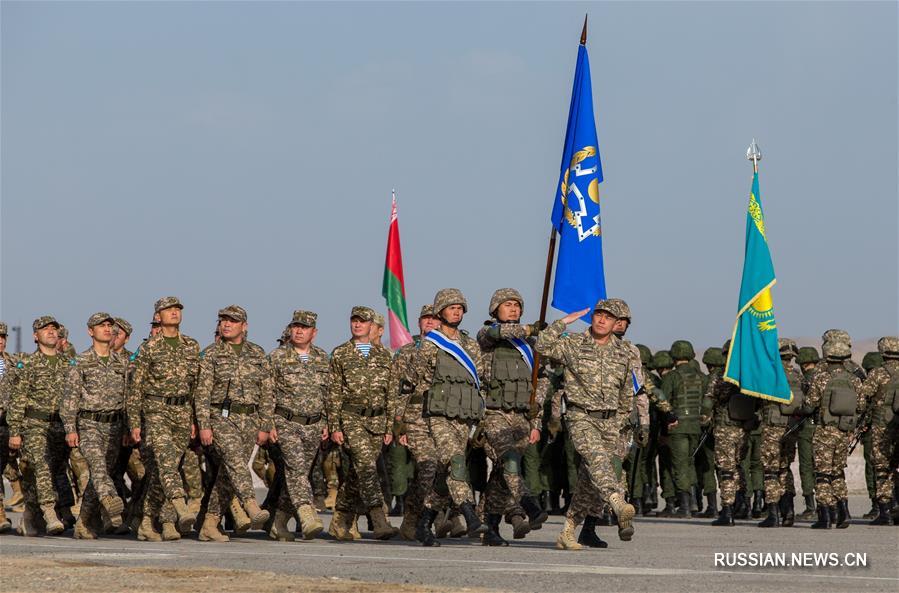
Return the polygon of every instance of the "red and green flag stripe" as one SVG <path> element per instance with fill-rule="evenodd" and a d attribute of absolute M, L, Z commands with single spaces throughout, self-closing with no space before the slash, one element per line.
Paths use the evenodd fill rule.
<path fill-rule="evenodd" d="M 412 339 L 408 324 L 406 301 L 400 240 L 397 215 L 395 191 L 392 198 L 392 205 L 388 236 L 387 248 L 382 290 L 382 295 L 386 300 L 388 311 L 388 320 L 390 339 L 390 348 L 396 349 L 412 342 Z"/>

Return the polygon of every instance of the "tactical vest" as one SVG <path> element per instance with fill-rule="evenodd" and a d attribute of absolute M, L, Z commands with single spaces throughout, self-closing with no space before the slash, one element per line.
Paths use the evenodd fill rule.
<path fill-rule="evenodd" d="M 681 365 L 675 372 L 679 373 L 682 379 L 682 384 L 672 398 L 671 404 L 674 411 L 678 416 L 680 420 L 698 419 L 701 412 L 702 399 L 704 395 L 703 390 L 703 383 L 701 375 L 696 371 L 687 365 Z"/>
<path fill-rule="evenodd" d="M 734 422 L 741 423 L 746 422 L 753 419 L 755 415 L 756 405 L 758 400 L 741 392 L 736 392 L 729 397 L 728 404 L 728 415 L 730 420 Z"/>
<path fill-rule="evenodd" d="M 840 431 L 847 432 L 855 429 L 857 421 L 857 393 L 851 382 L 852 373 L 839 367 L 831 375 L 822 393 L 820 408 L 822 424 L 826 426 L 836 426 Z"/>
<path fill-rule="evenodd" d="M 792 400 L 789 404 L 785 403 L 772 403 L 765 406 L 765 420 L 767 424 L 783 426 L 789 424 L 791 415 L 798 414 L 804 402 L 804 396 L 800 379 L 798 375 L 794 372 L 787 372 L 786 375 L 792 394 Z"/>
<path fill-rule="evenodd" d="M 883 367 L 889 374 L 890 378 L 890 382 L 879 388 L 878 392 L 880 403 L 872 410 L 872 425 L 885 426 L 893 422 L 899 421 L 899 370 L 893 370 Z"/>
<path fill-rule="evenodd" d="M 482 416 L 483 401 L 474 380 L 465 368 L 451 356 L 442 350 L 438 350 L 432 384 L 426 395 L 426 409 L 428 415 L 467 420 L 479 420 Z"/>
<path fill-rule="evenodd" d="M 502 341 L 493 352 L 492 377 L 487 386 L 486 405 L 488 409 L 501 409 L 507 411 L 529 411 L 532 373 L 519 351 L 507 341 Z"/>

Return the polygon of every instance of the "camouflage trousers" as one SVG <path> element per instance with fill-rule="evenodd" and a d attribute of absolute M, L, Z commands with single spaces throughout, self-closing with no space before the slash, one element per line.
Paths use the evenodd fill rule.
<path fill-rule="evenodd" d="M 620 419 L 615 417 L 608 419 L 597 419 L 577 409 L 568 411 L 565 417 L 566 428 L 573 445 L 581 459 L 577 483 L 567 516 L 578 523 L 601 506 L 597 501 L 597 495 L 603 504 L 607 504 L 611 495 L 617 493 L 624 495 L 624 491 L 617 477 L 615 462 L 620 459 L 617 454 L 620 444 Z"/>
<path fill-rule="evenodd" d="M 119 421 L 107 423 L 91 420 L 84 418 L 78 418 L 79 449 L 89 467 L 89 482 L 84 494 L 87 498 L 87 492 L 92 490 L 95 497 L 117 496 L 117 492 L 112 476 L 122 445 L 122 437 L 124 433 L 123 423 Z"/>
<path fill-rule="evenodd" d="M 3 420 L 0 420 L 0 485 L 2 485 L 2 480 L 5 474 L 8 463 L 9 455 L 8 441 L 9 437 L 9 427 L 4 418 Z M 4 488 L 0 486 L 0 507 L 4 506 Z"/>
<path fill-rule="evenodd" d="M 143 509 L 143 515 L 151 517 L 159 517 L 162 522 L 174 522 L 176 517 L 170 501 L 176 499 L 184 499 L 186 495 L 180 469 L 190 442 L 192 420 L 190 407 L 186 405 L 176 406 L 145 400 L 144 405 L 143 432 L 141 455 L 145 468 L 146 493 Z"/>
<path fill-rule="evenodd" d="M 69 465 L 73 479 L 72 481 L 79 499 L 84 496 L 86 490 L 90 479 L 90 468 L 88 462 L 79 448 L 70 448 L 69 461 Z"/>
<path fill-rule="evenodd" d="M 850 433 L 840 431 L 836 426 L 817 425 L 813 439 L 814 460 L 816 477 L 815 496 L 819 503 L 825 506 L 834 506 L 839 500 L 849 497 L 845 478 L 845 469 L 847 464 Z"/>
<path fill-rule="evenodd" d="M 874 466 L 876 497 L 879 502 L 888 502 L 892 499 L 895 477 L 893 467 L 895 468 L 897 452 L 897 443 L 899 443 L 899 425 L 894 422 L 887 425 L 873 424 L 870 430 L 872 437 L 872 457 Z"/>
<path fill-rule="evenodd" d="M 485 509 L 486 513 L 526 516 L 519 503 L 522 498 L 530 494 L 521 472 L 522 457 L 529 444 L 530 423 L 525 413 L 489 410 L 481 424 L 486 441 L 484 449 L 493 466 L 485 490 Z"/>
<path fill-rule="evenodd" d="M 344 468 L 335 505 L 336 510 L 351 513 L 382 506 L 384 503 L 377 464 L 383 442 L 383 434 L 370 432 L 360 420 L 355 420 L 350 413 L 342 417 L 341 426 L 344 437 L 344 448 L 349 458 L 349 468 Z"/>
<path fill-rule="evenodd" d="M 741 464 L 748 451 L 749 432 L 739 426 L 722 425 L 714 427 L 715 451 L 715 462 L 722 505 L 733 505 L 737 491 L 745 487 L 746 479 Z"/>
<path fill-rule="evenodd" d="M 61 422 L 48 422 L 26 417 L 22 432 L 23 443 L 21 452 L 23 493 L 26 504 L 30 504 L 34 512 L 38 506 L 54 505 L 61 499 L 71 498 L 71 486 L 68 479 L 67 466 L 69 448 L 65 441 L 65 431 Z"/>
<path fill-rule="evenodd" d="M 242 504 L 255 499 L 255 493 L 249 467 L 255 445 L 259 422 L 256 414 L 230 414 L 226 419 L 214 410 L 210 419 L 210 427 L 213 432 L 213 441 L 211 451 L 218 469 L 212 486 L 207 504 L 207 512 L 216 516 L 223 516 L 235 494 Z"/>
<path fill-rule="evenodd" d="M 785 439 L 783 437 L 789 427 L 785 425 L 771 425 L 767 424 L 762 426 L 761 457 L 763 469 L 765 497 L 766 503 L 777 503 L 784 494 L 795 495 L 794 477 L 790 467 L 796 452 L 798 436 L 795 432 Z"/>
<path fill-rule="evenodd" d="M 406 515 L 417 516 L 424 506 L 425 500 L 435 486 L 435 482 L 438 471 L 438 457 L 435 443 L 429 430 L 427 420 L 421 417 L 421 405 L 417 405 L 413 410 L 413 404 L 408 404 L 404 418 L 408 447 L 415 464 L 415 470 L 411 486 L 404 501 Z"/>
<path fill-rule="evenodd" d="M 313 504 L 313 492 L 309 477 L 316 460 L 322 441 L 321 437 L 324 422 L 307 425 L 303 425 L 289 420 L 276 414 L 275 423 L 278 435 L 277 445 L 280 450 L 284 474 L 284 481 L 277 504 L 278 509 L 292 515 L 300 506 Z"/>
<path fill-rule="evenodd" d="M 189 499 L 202 499 L 205 493 L 204 482 L 204 475 L 202 467 L 204 455 L 202 448 L 189 446 L 182 460 L 180 467 L 180 471 L 186 494 Z"/>
<path fill-rule="evenodd" d="M 471 426 L 469 422 L 438 416 L 432 416 L 427 419 L 429 430 L 435 448 L 438 475 L 425 499 L 425 506 L 436 511 L 446 507 L 446 496 L 441 494 L 438 487 L 444 477 L 450 499 L 457 506 L 473 501 L 473 495 L 469 481 L 466 463 L 466 453 Z"/>

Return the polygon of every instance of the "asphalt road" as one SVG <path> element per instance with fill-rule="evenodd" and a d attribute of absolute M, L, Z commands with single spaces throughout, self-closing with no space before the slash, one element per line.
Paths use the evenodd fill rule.
<path fill-rule="evenodd" d="M 600 534 L 611 543 L 609 549 L 568 552 L 554 549 L 554 541 L 563 519 L 552 516 L 543 529 L 505 548 L 487 548 L 472 540 L 444 540 L 440 548 L 425 548 L 401 541 L 379 542 L 366 539 L 351 543 L 326 541 L 279 543 L 268 540 L 261 532 L 238 538 L 227 544 L 201 543 L 190 538 L 177 542 L 149 544 L 125 537 L 111 537 L 92 542 L 76 541 L 67 536 L 30 538 L 7 535 L 0 537 L 3 558 L 81 561 L 110 566 L 188 568 L 206 567 L 274 572 L 279 574 L 333 577 L 372 582 L 419 584 L 436 588 L 480 588 L 510 591 L 731 591 L 899 591 L 899 527 L 870 527 L 858 520 L 847 530 L 812 531 L 805 522 L 794 528 L 758 529 L 753 520 L 731 528 L 712 528 L 704 520 L 639 519 L 633 542 L 620 542 L 613 527 L 600 528 Z M 784 553 L 787 566 L 716 566 L 715 554 L 757 553 Z M 837 562 L 839 566 L 821 566 L 822 556 L 802 556 L 803 566 L 796 566 L 793 554 L 834 554 L 822 558 L 825 563 Z M 853 515 L 866 511 L 864 497 L 852 497 Z M 865 566 L 847 566 L 847 554 L 850 563 L 859 564 L 863 554 Z"/>

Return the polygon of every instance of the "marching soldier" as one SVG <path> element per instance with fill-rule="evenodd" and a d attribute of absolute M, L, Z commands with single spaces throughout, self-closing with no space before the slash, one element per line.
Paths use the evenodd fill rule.
<path fill-rule="evenodd" d="M 797 450 L 798 450 L 799 469 L 805 508 L 798 518 L 802 520 L 813 520 L 817 515 L 814 493 L 815 482 L 814 467 L 814 458 L 812 446 L 812 440 L 815 430 L 815 414 L 804 415 L 803 425 L 798 432 Z M 821 360 L 815 347 L 800 347 L 797 360 L 803 379 L 803 388 L 806 389 L 813 372 Z"/>

